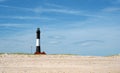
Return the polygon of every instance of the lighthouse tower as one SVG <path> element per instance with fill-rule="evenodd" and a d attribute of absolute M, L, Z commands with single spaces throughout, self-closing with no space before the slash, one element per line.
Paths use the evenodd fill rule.
<path fill-rule="evenodd" d="M 41 52 L 40 41 L 40 28 L 37 28 L 36 35 L 36 50 L 35 54 L 41 54 L 45 55 L 47 53 L 43 52 L 45 51 Z"/>
<path fill-rule="evenodd" d="M 37 28 L 36 35 L 36 50 L 35 54 L 40 54 L 41 53 L 40 40 L 40 28 Z"/>

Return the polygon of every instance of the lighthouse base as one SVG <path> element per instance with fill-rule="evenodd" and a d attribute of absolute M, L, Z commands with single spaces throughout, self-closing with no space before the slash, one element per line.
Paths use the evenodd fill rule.
<path fill-rule="evenodd" d="M 45 55 L 47 54 L 43 51 L 44 52 L 36 52 L 33 54 L 38 55 Z"/>

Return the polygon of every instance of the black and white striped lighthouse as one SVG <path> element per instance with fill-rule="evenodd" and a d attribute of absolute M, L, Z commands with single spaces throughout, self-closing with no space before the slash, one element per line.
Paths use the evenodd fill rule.
<path fill-rule="evenodd" d="M 36 35 L 36 50 L 35 54 L 40 54 L 41 53 L 40 40 L 40 28 L 37 28 Z"/>
<path fill-rule="evenodd" d="M 37 28 L 36 35 L 36 52 L 33 54 L 41 54 L 45 55 L 47 54 L 43 51 L 44 52 L 41 52 L 40 39 L 40 35 L 41 31 L 40 33 L 40 28 Z"/>

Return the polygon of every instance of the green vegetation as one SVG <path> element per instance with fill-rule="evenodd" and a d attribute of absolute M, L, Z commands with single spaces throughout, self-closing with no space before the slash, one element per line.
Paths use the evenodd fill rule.
<path fill-rule="evenodd" d="M 48 54 L 51 55 L 79 55 L 77 54 Z"/>
<path fill-rule="evenodd" d="M 105 57 L 117 56 L 120 56 L 120 54 L 115 54 L 106 56 Z"/>
<path fill-rule="evenodd" d="M 0 55 L 4 54 L 6 53 L 0 53 Z"/>
<path fill-rule="evenodd" d="M 30 53 L 25 53 L 17 52 L 15 53 L 0 53 L 0 55 L 5 54 L 12 54 L 23 55 L 34 55 Z"/>

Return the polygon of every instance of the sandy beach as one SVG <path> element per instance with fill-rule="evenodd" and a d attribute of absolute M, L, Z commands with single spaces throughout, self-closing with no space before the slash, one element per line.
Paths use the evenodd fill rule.
<path fill-rule="evenodd" d="M 9 54 L 1 54 L 0 57 L 0 73 L 120 73 L 120 56 L 110 56 L 106 57 L 94 56 L 86 56 L 70 55 L 25 55 Z"/>

